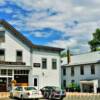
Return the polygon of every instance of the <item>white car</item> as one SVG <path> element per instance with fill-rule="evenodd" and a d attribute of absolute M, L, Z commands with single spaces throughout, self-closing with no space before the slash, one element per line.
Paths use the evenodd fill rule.
<path fill-rule="evenodd" d="M 33 87 L 31 86 L 18 86 L 16 87 L 10 91 L 10 97 L 13 98 L 15 97 L 21 99 L 37 99 L 35 100 L 42 98 L 43 98 L 43 96 L 41 92 L 42 91 L 39 91 Z"/>

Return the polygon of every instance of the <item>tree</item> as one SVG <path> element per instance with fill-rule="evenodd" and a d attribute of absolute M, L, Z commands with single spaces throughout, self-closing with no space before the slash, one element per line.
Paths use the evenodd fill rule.
<path fill-rule="evenodd" d="M 100 50 L 100 29 L 96 29 L 96 31 L 97 32 L 93 33 L 93 39 L 87 43 L 90 45 L 91 51 L 95 51 Z"/>

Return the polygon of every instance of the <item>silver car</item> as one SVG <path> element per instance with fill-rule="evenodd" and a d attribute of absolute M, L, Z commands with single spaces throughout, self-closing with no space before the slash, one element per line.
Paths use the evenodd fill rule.
<path fill-rule="evenodd" d="M 10 97 L 13 98 L 15 97 L 21 99 L 39 99 L 43 97 L 43 96 L 41 92 L 42 91 L 39 91 L 33 87 L 31 86 L 18 86 L 16 87 L 10 91 Z"/>
<path fill-rule="evenodd" d="M 58 87 L 54 86 L 46 86 L 42 88 L 41 91 L 45 99 L 56 99 L 63 100 L 63 99 L 66 95 L 66 91 Z"/>

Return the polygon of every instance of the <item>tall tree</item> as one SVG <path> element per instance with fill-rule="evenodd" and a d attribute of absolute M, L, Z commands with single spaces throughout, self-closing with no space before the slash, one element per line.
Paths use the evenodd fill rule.
<path fill-rule="evenodd" d="M 96 50 L 100 49 L 100 29 L 96 29 L 96 31 L 97 32 L 93 33 L 93 39 L 92 40 L 88 42 L 90 46 L 92 52 L 93 51 L 98 51 Z"/>

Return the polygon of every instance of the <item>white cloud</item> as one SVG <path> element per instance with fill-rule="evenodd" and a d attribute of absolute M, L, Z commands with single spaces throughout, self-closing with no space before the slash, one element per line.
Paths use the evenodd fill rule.
<path fill-rule="evenodd" d="M 92 38 L 92 34 L 95 30 L 95 29 L 100 27 L 100 1 L 98 0 L 13 0 L 14 3 L 22 8 L 26 10 L 32 11 L 34 12 L 27 14 L 30 16 L 26 17 L 22 16 L 22 14 L 17 14 L 13 16 L 17 17 L 16 16 L 20 18 L 24 23 L 24 24 L 26 27 L 27 28 L 23 30 L 28 30 L 32 31 L 38 29 L 42 29 L 47 27 L 51 29 L 57 30 L 63 32 L 61 39 L 57 40 L 54 40 L 47 44 L 48 45 L 61 47 L 61 46 L 65 48 L 67 46 L 69 46 L 75 50 L 82 51 L 82 48 L 85 52 L 87 50 L 88 52 L 89 48 L 87 41 L 88 41 Z M 48 36 L 49 33 L 39 32 L 35 32 L 37 33 L 30 33 L 38 37 L 44 37 Z M 49 16 L 47 11 L 45 10 L 49 9 L 55 12 L 57 12 L 58 13 L 52 16 Z M 68 40 L 63 39 L 68 36 L 70 36 L 72 37 Z M 78 21 L 78 24 L 73 25 L 73 24 L 75 20 Z M 85 39 L 81 39 L 81 36 L 83 36 L 83 34 Z M 23 29 L 23 25 L 21 23 L 21 25 Z M 75 47 L 79 47 L 80 45 L 80 49 Z M 20 26 L 19 24 L 19 28 L 21 28 Z M 33 11 L 35 10 L 36 12 Z M 4 0 L 0 0 L 2 1 Z M 85 44 L 84 42 L 85 40 Z"/>
<path fill-rule="evenodd" d="M 9 8 L 4 8 L 0 9 L 0 12 L 4 12 L 8 14 L 13 13 L 13 8 L 12 10 L 9 6 Z"/>
<path fill-rule="evenodd" d="M 47 45 L 55 47 L 68 48 L 72 48 L 72 47 L 77 45 L 78 41 L 77 43 L 77 40 L 73 39 L 68 39 L 70 40 L 55 40 L 47 44 Z"/>
<path fill-rule="evenodd" d="M 5 5 L 5 0 L 0 0 L 0 5 Z"/>
<path fill-rule="evenodd" d="M 47 36 L 51 35 L 45 32 L 32 32 L 31 35 L 35 35 L 33 36 L 40 38 L 45 37 L 49 37 Z"/>

